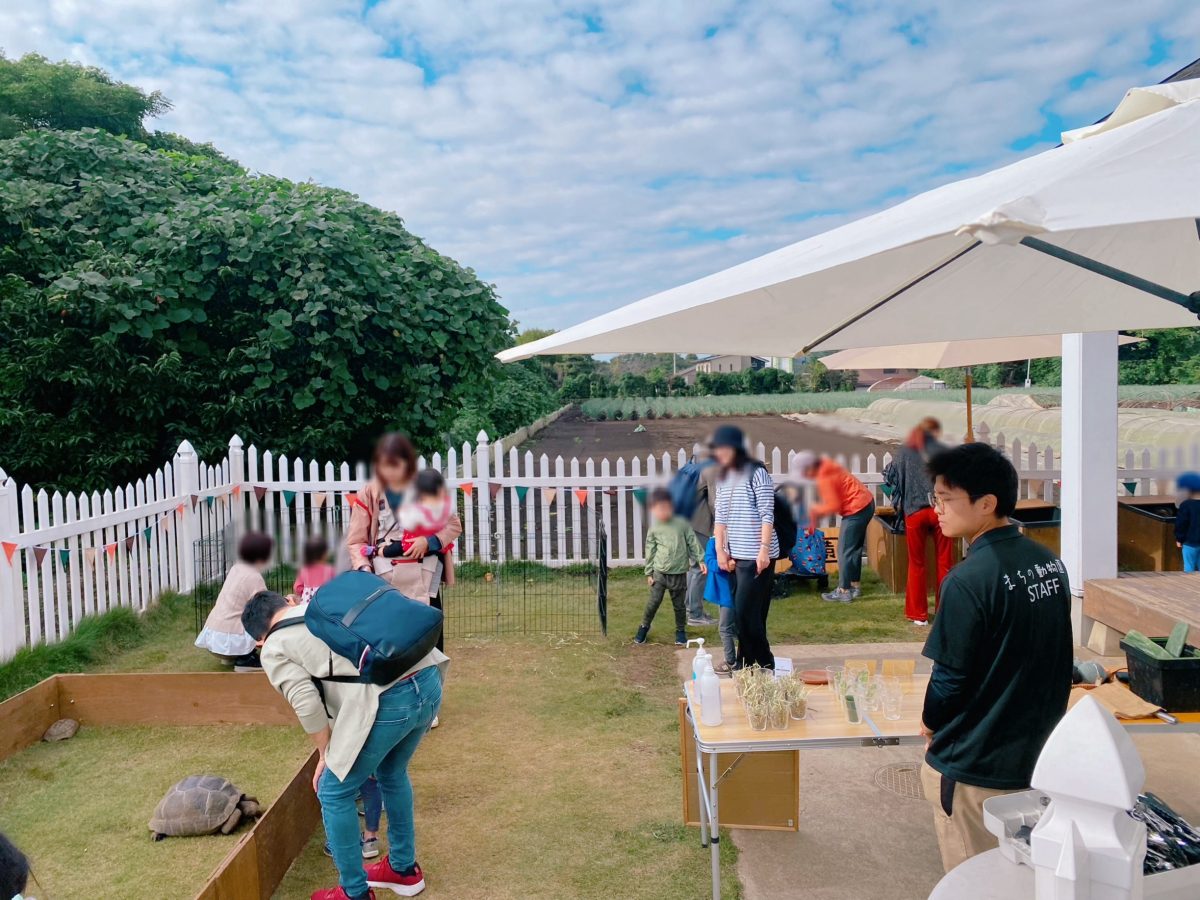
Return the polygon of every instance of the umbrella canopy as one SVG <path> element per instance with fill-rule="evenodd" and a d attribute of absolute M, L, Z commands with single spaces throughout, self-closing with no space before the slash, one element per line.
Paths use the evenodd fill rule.
<path fill-rule="evenodd" d="M 1140 328 L 1195 326 L 1200 274 L 1200 79 L 1175 83 L 1173 91 L 1125 112 L 1117 124 L 992 172 L 938 188 L 889 209 L 691 283 L 658 294 L 499 355 L 504 362 L 541 354 L 674 351 L 793 356 L 813 350 Z"/>
<path fill-rule="evenodd" d="M 1025 337 L 933 342 L 892 346 L 858 348 L 836 352 L 821 358 L 820 363 L 829 369 L 842 370 L 886 368 L 929 369 L 958 368 L 1017 360 L 1057 357 L 1062 356 L 1062 335 L 1056 334 Z M 1141 338 L 1121 335 L 1118 344 L 1125 345 L 1140 342 Z"/>

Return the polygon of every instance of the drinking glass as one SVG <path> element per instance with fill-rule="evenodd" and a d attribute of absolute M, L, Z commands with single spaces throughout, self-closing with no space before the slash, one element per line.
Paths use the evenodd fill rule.
<path fill-rule="evenodd" d="M 878 712 L 882 706 L 883 681 L 881 676 L 871 676 L 864 682 L 863 689 L 865 708 L 867 712 Z"/>
<path fill-rule="evenodd" d="M 789 717 L 790 705 L 783 697 L 776 697 L 772 702 L 770 708 L 770 715 L 771 727 L 776 730 L 786 730 L 789 725 Z"/>
<path fill-rule="evenodd" d="M 899 677 L 890 677 L 884 680 L 883 691 L 883 706 L 885 718 L 889 720 L 898 720 L 902 717 L 903 701 L 903 686 Z"/>
<path fill-rule="evenodd" d="M 844 682 L 845 668 L 841 666 L 827 666 L 825 669 L 829 687 L 839 707 L 843 706 Z"/>
<path fill-rule="evenodd" d="M 769 709 L 765 704 L 759 703 L 747 705 L 746 710 L 750 726 L 752 730 L 757 732 L 766 731 L 769 723 Z"/>
<path fill-rule="evenodd" d="M 851 686 L 847 686 L 843 699 L 845 712 L 849 724 L 860 724 L 862 721 L 862 708 L 864 703 L 863 692 L 860 687 Z"/>

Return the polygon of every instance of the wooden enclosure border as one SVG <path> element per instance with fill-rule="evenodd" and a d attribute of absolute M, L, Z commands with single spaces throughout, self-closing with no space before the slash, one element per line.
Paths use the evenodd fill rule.
<path fill-rule="evenodd" d="M 163 674 L 70 674 L 53 676 L 0 704 L 0 761 L 40 741 L 45 730 L 59 718 L 76 718 L 83 726 L 174 725 L 295 725 L 293 710 L 262 676 L 227 673 Z M 195 900 L 269 900 L 320 821 L 320 808 L 311 784 L 316 762 L 316 752 L 302 763 L 280 795 L 226 856 L 197 895 Z"/>

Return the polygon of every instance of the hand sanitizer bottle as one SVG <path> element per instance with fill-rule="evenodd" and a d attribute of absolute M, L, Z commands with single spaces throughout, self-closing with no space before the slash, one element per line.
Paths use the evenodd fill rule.
<path fill-rule="evenodd" d="M 699 679 L 699 691 L 701 699 L 701 723 L 706 726 L 719 726 L 722 722 L 722 715 L 720 681 L 714 670 L 710 660 L 705 663 L 703 671 Z"/>
<path fill-rule="evenodd" d="M 697 638 L 693 639 L 689 639 L 686 646 L 689 647 L 694 643 L 698 644 L 698 650 L 694 658 L 692 666 L 692 678 L 693 682 L 697 682 L 702 673 L 706 661 L 711 661 L 711 655 L 704 650 L 705 638 Z"/>

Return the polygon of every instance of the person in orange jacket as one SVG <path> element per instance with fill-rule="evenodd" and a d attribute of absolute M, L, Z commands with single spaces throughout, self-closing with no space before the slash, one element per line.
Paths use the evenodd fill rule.
<path fill-rule="evenodd" d="M 818 521 L 825 516 L 836 515 L 841 517 L 838 545 L 838 566 L 839 586 L 834 590 L 822 595 L 824 600 L 832 602 L 850 602 L 859 597 L 863 554 L 867 528 L 875 512 L 873 495 L 856 477 L 832 459 L 804 450 L 792 458 L 791 467 L 792 476 L 816 483 L 819 499 L 809 510 L 809 534 L 815 529 Z"/>

